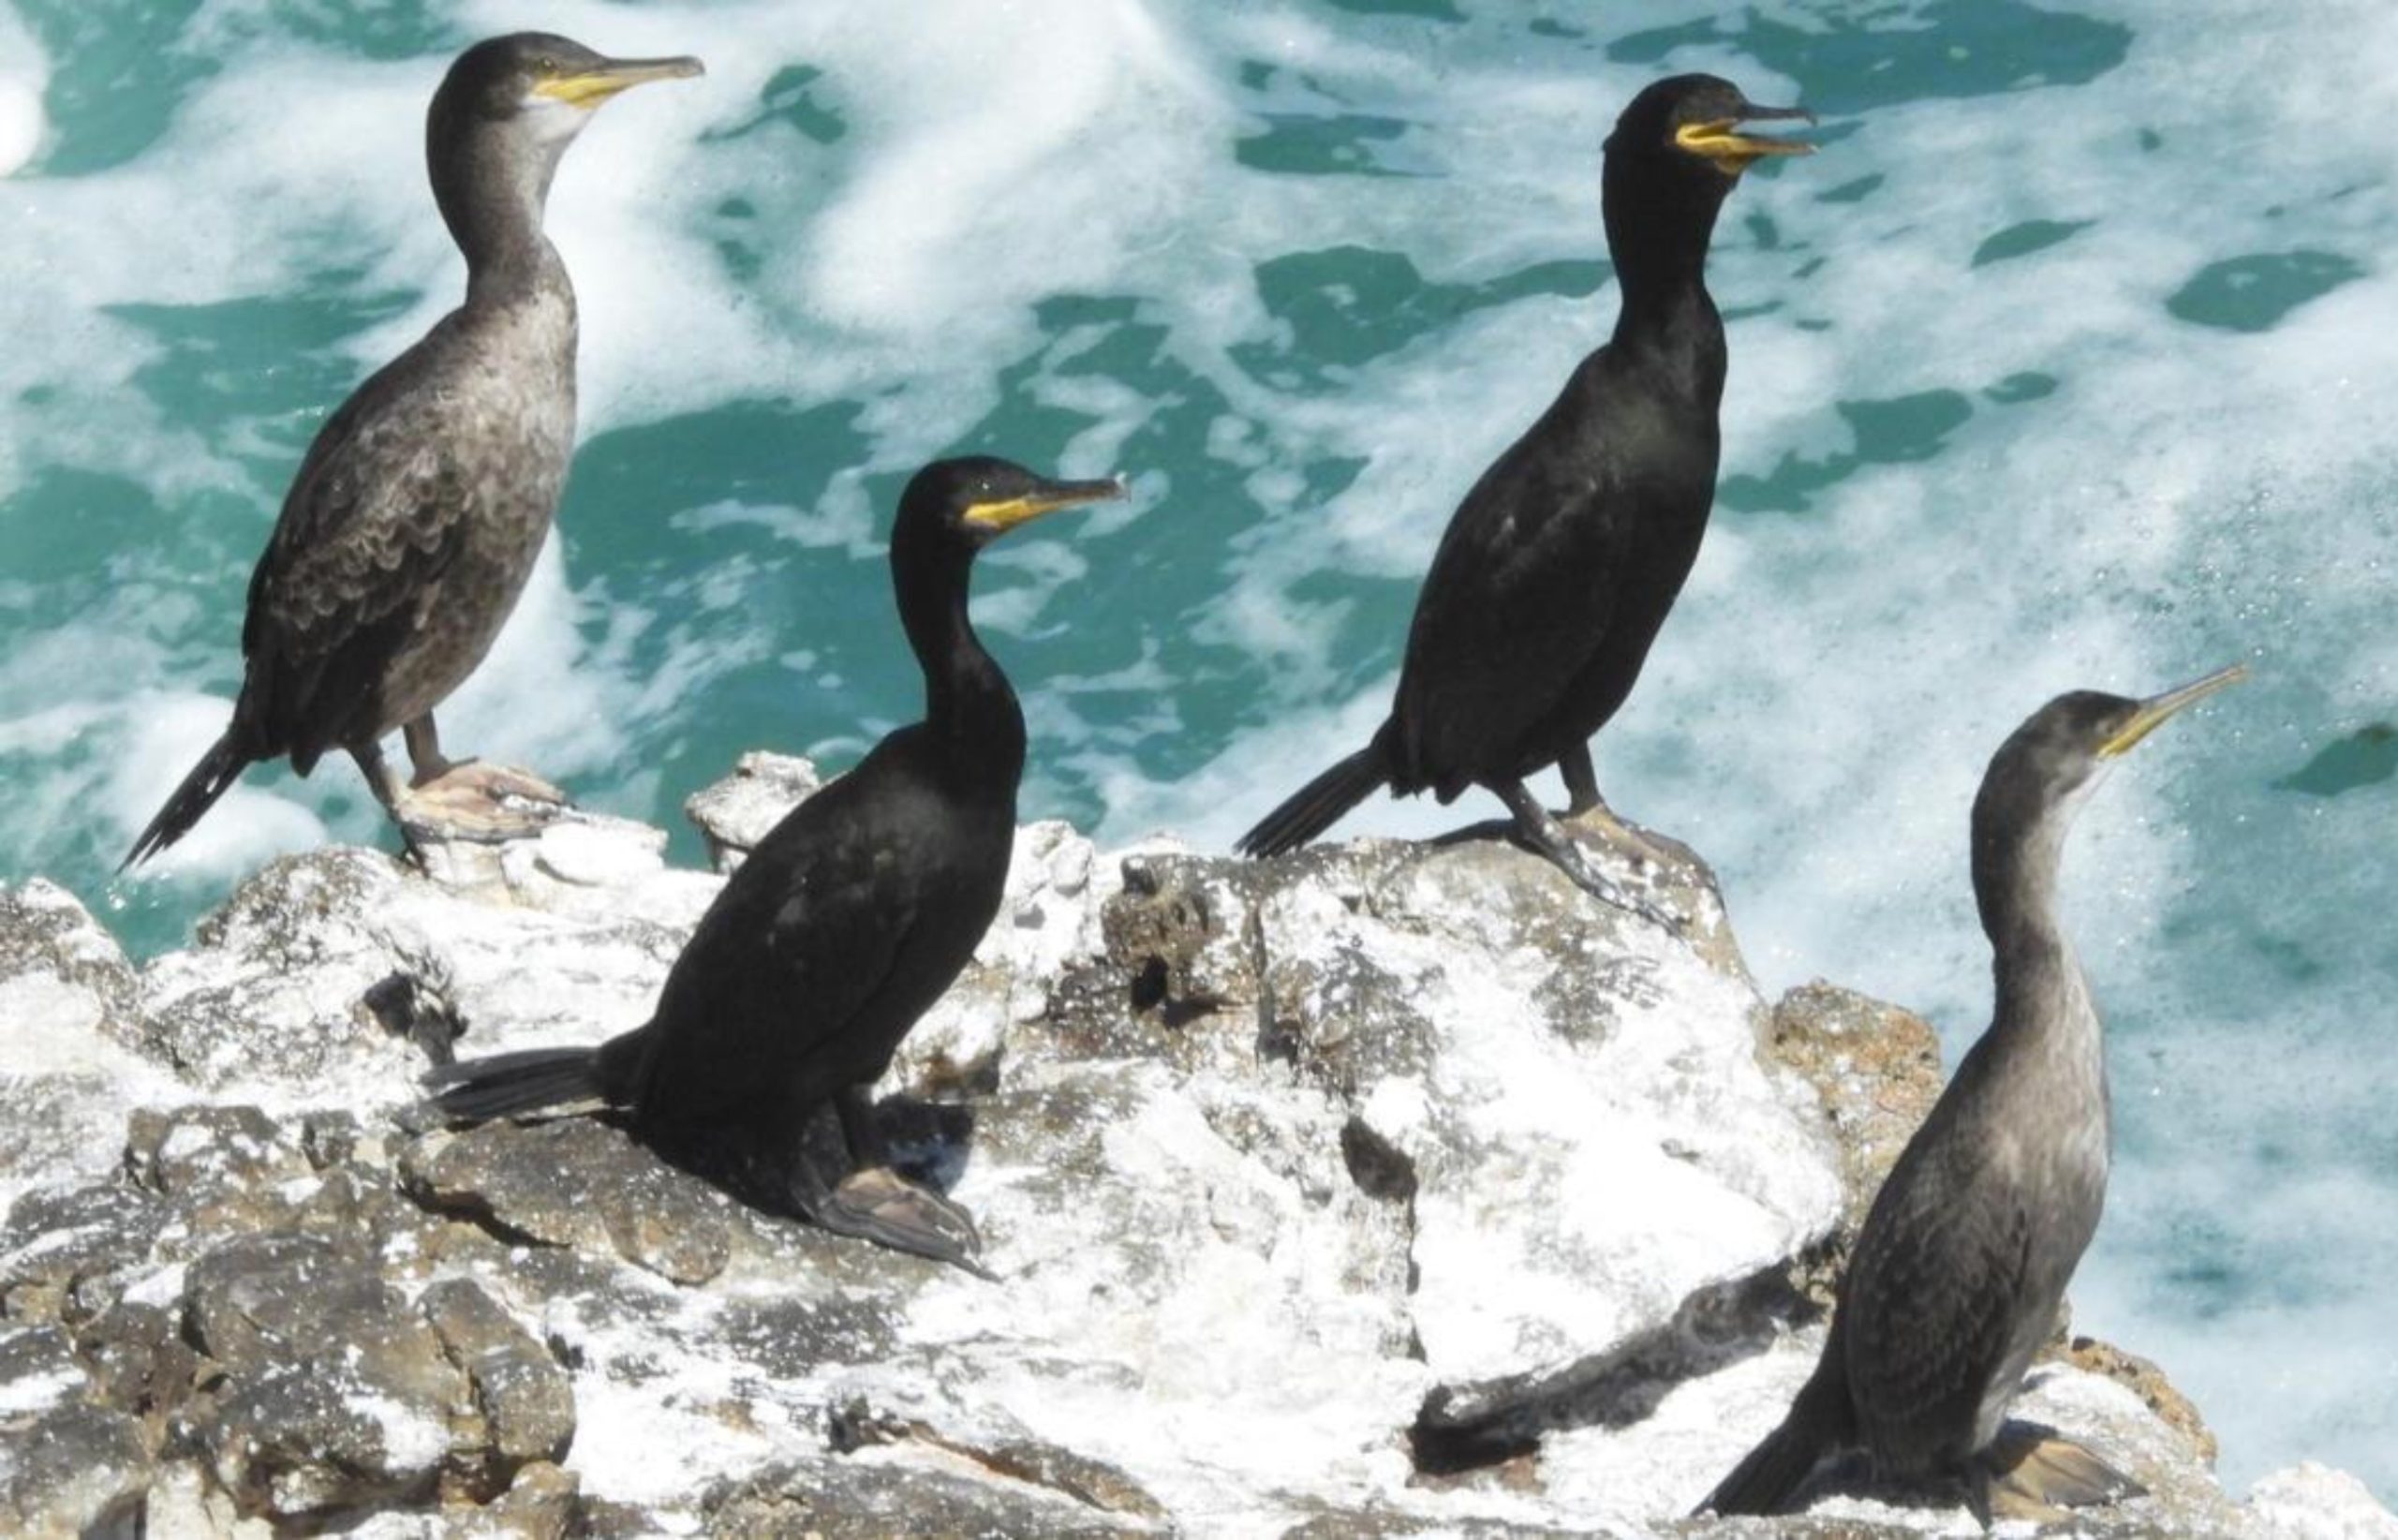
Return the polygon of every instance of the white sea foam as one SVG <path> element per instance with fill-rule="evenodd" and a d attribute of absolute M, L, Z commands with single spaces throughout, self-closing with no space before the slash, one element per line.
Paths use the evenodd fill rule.
<path fill-rule="evenodd" d="M 0 8 L 0 177 L 10 176 L 33 159 L 40 147 L 47 125 L 42 101 L 46 80 L 46 67 L 43 52 L 12 9 Z"/>

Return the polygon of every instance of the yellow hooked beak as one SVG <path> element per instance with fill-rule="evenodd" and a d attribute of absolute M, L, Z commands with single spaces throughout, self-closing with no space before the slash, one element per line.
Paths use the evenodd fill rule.
<path fill-rule="evenodd" d="M 1749 134 L 1739 131 L 1742 123 L 1777 119 L 1814 122 L 1813 113 L 1801 108 L 1784 109 L 1750 107 L 1738 117 L 1684 125 L 1675 130 L 1675 142 L 1682 149 L 1710 161 L 1727 175 L 1737 176 L 1759 158 L 1813 154 L 1816 146 L 1810 142 Z"/>
<path fill-rule="evenodd" d="M 960 517 L 966 526 L 994 534 L 1003 532 L 1054 511 L 1127 496 L 1127 485 L 1120 476 L 1093 481 L 1043 482 L 1031 491 L 1013 497 L 971 504 Z"/>
<path fill-rule="evenodd" d="M 587 110 L 595 110 L 616 94 L 649 81 L 697 77 L 705 73 L 702 62 L 694 57 L 679 56 L 668 58 L 628 60 L 608 60 L 589 68 L 540 81 L 533 86 L 533 93 Z"/>
<path fill-rule="evenodd" d="M 2221 689 L 2246 678 L 2249 671 L 2244 664 L 2234 664 L 2211 674 L 2192 683 L 2143 701 L 2133 717 L 2096 750 L 2100 758 L 2114 758 L 2125 753 L 2164 722 L 2183 708 Z"/>

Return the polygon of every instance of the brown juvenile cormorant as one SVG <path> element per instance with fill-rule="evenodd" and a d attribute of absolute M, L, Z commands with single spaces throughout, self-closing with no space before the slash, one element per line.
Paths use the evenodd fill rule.
<path fill-rule="evenodd" d="M 968 619 L 969 572 L 977 551 L 999 534 L 1047 511 L 1124 495 L 1121 481 L 1050 481 L 999 459 L 939 461 L 916 474 L 903 493 L 891 540 L 891 563 L 899 613 L 926 682 L 926 719 L 890 733 L 853 769 L 793 808 L 734 871 L 673 967 L 649 1023 L 593 1048 L 531 1050 L 446 1067 L 428 1074 L 440 1113 L 466 1122 L 594 1098 L 627 1113 L 634 1132 L 667 1159 L 714 1177 L 751 1203 L 923 1256 L 968 1264 L 979 1242 L 964 1211 L 888 1171 L 866 1096 L 906 1033 L 963 970 L 999 908 L 1011 853 L 1027 733 L 1015 695 Z M 812 1113 L 830 1098 L 838 1109 L 853 1169 L 837 1182 L 820 1171 L 806 1143 Z"/>
<path fill-rule="evenodd" d="M 2050 1439 L 2010 1472 L 1991 1447 L 2034 1354 L 2054 1328 L 2066 1284 L 2099 1220 L 2109 1169 L 2110 1119 L 2100 1023 L 2054 903 L 2061 848 L 2073 816 L 2113 762 L 2175 712 L 2245 675 L 2238 665 L 2146 701 L 2079 691 L 2050 701 L 2017 729 L 1992 758 L 1972 811 L 1972 874 L 1977 908 L 1993 950 L 1994 1017 L 1894 1165 L 1869 1211 L 1841 1286 L 1823 1356 L 1783 1423 L 1723 1481 L 1701 1507 L 1725 1515 L 1784 1512 L 1826 1457 L 1861 1447 L 1878 1482 L 1966 1502 L 1987 1525 L 1993 1489 L 2014 1501 L 2080 1505 L 2138 1490 L 2079 1445 Z"/>
<path fill-rule="evenodd" d="M 134 843 L 123 865 L 139 863 L 180 839 L 250 764 L 286 755 L 303 777 L 329 748 L 349 752 L 381 806 L 404 829 L 490 837 L 510 829 L 498 793 L 561 803 L 561 793 L 529 775 L 442 757 L 432 712 L 478 665 L 515 603 L 551 526 L 568 466 L 574 427 L 576 308 L 567 271 L 541 230 L 545 199 L 563 151 L 605 100 L 645 81 L 699 75 L 697 59 L 611 60 L 562 37 L 528 32 L 483 40 L 458 55 L 431 102 L 425 150 L 434 196 L 469 270 L 466 302 L 359 388 L 324 423 L 304 458 L 250 584 L 242 642 L 246 670 L 230 724 Z M 406 783 L 383 761 L 380 739 L 403 729 L 414 776 Z"/>
<path fill-rule="evenodd" d="M 1726 371 L 1724 328 L 1704 283 L 1704 259 L 1719 209 L 1742 170 L 1761 157 L 1804 153 L 1812 145 L 1739 132 L 1749 121 L 1810 117 L 1803 110 L 1758 108 L 1722 79 L 1691 74 L 1650 84 L 1624 110 L 1605 146 L 1602 213 L 1622 301 L 1614 336 L 1581 363 L 1551 407 L 1481 476 L 1453 516 L 1420 593 L 1392 712 L 1368 747 L 1324 772 L 1239 840 L 1246 854 L 1270 857 L 1309 842 L 1380 786 L 1405 796 L 1429 788 L 1444 805 L 1472 784 L 1488 787 L 1508 804 L 1521 836 L 1604 900 L 1650 913 L 1606 879 L 1523 781 L 1552 763 L 1563 771 L 1573 817 L 1587 815 L 1618 829 L 1598 792 L 1588 740 L 1622 704 L 1696 555 L 1711 506 L 1719 456 L 1718 410 Z"/>

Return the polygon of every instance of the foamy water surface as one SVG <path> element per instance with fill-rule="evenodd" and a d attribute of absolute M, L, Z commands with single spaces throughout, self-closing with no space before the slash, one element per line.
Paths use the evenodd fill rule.
<path fill-rule="evenodd" d="M 1130 472 L 1134 501 L 1042 526 L 987 558 L 976 611 L 1026 696 L 1036 744 L 1024 809 L 1123 838 L 1162 824 L 1216 849 L 1380 719 L 1419 576 L 1455 500 L 1612 322 L 1597 207 L 1597 147 L 1621 103 L 1661 73 L 1703 68 L 1823 113 L 1820 155 L 1754 171 L 1725 211 L 1710 272 L 1732 343 L 1724 475 L 1709 545 L 1629 706 L 1598 742 L 1602 784 L 1625 814 L 1684 837 L 1716 862 L 1750 958 L 1769 988 L 1822 974 L 1928 1010 L 1956 1054 L 1987 1019 L 1987 963 L 1964 879 L 1965 809 L 1989 752 L 2021 716 L 2064 688 L 2146 692 L 2243 658 L 2257 677 L 2152 739 L 2089 808 L 2067 870 L 2070 914 L 2111 1028 L 2121 1161 L 2106 1223 L 2076 1290 L 2076 1324 L 2161 1359 L 2218 1426 L 2233 1484 L 2305 1455 L 2349 1466 L 2398 1499 L 2398 1352 L 2380 1281 L 2398 1269 L 2389 850 L 2398 759 L 2398 651 L 2391 629 L 2398 391 L 2391 151 L 2370 126 L 2398 109 L 2398 13 L 2376 0 L 1595 7 L 1497 0 L 1137 0 L 403 4 L 357 16 L 260 0 L 0 2 L 0 187 L 8 225 L 0 323 L 0 876 L 66 880 L 143 953 L 170 945 L 259 861 L 331 838 L 388 839 L 351 769 L 256 771 L 151 877 L 111 883 L 114 859 L 226 718 L 244 585 L 299 453 L 342 393 L 456 301 L 461 271 L 422 185 L 422 109 L 450 53 L 479 35 L 538 24 L 617 53 L 698 52 L 710 74 L 614 103 L 566 160 L 550 221 L 584 303 L 584 444 L 557 537 L 500 649 L 442 715 L 447 746 L 540 767 L 594 806 L 662 822 L 748 746 L 848 760 L 921 703 L 889 601 L 880 531 L 905 474 L 936 452 L 984 449 L 1067 473 Z M 1497 812 L 1480 798 L 1456 807 L 1370 802 L 1346 827 L 1413 835 Z"/>

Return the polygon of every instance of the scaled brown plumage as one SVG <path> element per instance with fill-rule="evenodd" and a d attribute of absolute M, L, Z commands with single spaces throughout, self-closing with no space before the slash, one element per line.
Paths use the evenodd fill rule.
<path fill-rule="evenodd" d="M 468 264 L 467 298 L 420 341 L 370 378 L 324 423 L 306 454 L 251 581 L 242 640 L 246 670 L 230 724 L 135 841 L 122 865 L 140 863 L 180 839 L 251 763 L 286 755 L 303 777 L 329 749 L 347 750 L 403 831 L 429 828 L 483 836 L 509 831 L 496 793 L 560 801 L 557 792 L 524 773 L 447 761 L 431 713 L 479 664 L 517 600 L 554 518 L 573 440 L 577 316 L 567 271 L 541 231 L 542 208 L 556 163 L 592 111 L 612 95 L 644 81 L 699 74 L 695 59 L 609 60 L 566 38 L 528 32 L 487 40 L 466 50 L 450 68 L 427 113 L 426 159 L 438 207 Z M 379 740 L 404 728 L 414 777 L 405 784 L 384 763 Z"/>

